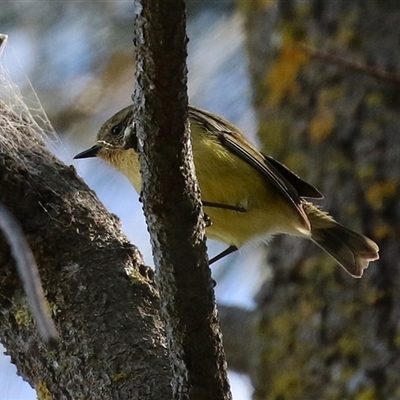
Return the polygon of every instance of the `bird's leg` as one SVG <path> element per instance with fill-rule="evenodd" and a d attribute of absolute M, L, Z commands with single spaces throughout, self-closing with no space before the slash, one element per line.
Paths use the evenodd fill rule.
<path fill-rule="evenodd" d="M 205 201 L 202 201 L 203 207 L 210 207 L 224 209 L 231 210 L 243 213 L 247 211 L 246 210 L 244 207 L 231 205 L 227 204 L 217 203 Z"/>

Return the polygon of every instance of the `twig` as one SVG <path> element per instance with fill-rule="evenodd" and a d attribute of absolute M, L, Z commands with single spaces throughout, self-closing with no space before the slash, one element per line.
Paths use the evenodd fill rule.
<path fill-rule="evenodd" d="M 10 246 L 12 254 L 15 260 L 18 272 L 28 299 L 28 303 L 35 319 L 39 332 L 44 342 L 51 344 L 55 344 L 59 338 L 54 324 L 52 320 L 49 316 L 49 312 L 40 280 L 38 269 L 35 260 L 21 229 L 17 221 L 2 203 L 0 203 L 0 228 L 3 232 L 6 239 Z"/>
<path fill-rule="evenodd" d="M 350 71 L 372 77 L 374 79 L 400 87 L 400 76 L 395 74 L 390 73 L 383 69 L 347 60 L 342 58 L 320 50 L 311 47 L 304 44 L 300 45 L 310 56 L 314 58 L 330 64 L 334 64 Z"/>

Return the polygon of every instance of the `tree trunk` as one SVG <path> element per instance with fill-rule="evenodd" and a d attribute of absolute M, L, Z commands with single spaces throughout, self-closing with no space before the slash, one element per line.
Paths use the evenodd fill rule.
<path fill-rule="evenodd" d="M 75 174 L 75 170 L 60 163 L 46 150 L 32 121 L 27 116 L 23 121 L 0 102 L 0 199 L 18 219 L 29 242 L 39 267 L 43 286 L 61 339 L 57 350 L 46 348 L 37 335 L 8 247 L 2 238 L 0 242 L 0 338 L 24 379 L 37 389 L 39 398 L 70 399 L 84 398 L 99 399 L 171 399 L 170 372 L 164 330 L 159 315 L 159 297 L 154 285 L 152 271 L 143 265 L 142 257 L 121 232 L 117 218 L 109 214 L 99 202 L 94 194 Z"/>
<path fill-rule="evenodd" d="M 347 64 L 325 59 L 302 45 L 310 46 L 351 61 L 398 73 L 400 68 L 398 40 L 400 36 L 400 6 L 398 2 L 331 0 L 309 1 L 297 0 L 274 2 L 241 2 L 247 14 L 247 30 L 251 72 L 256 92 L 255 102 L 260 121 L 260 136 L 264 152 L 273 156 L 318 187 L 326 196 L 323 206 L 341 223 L 374 239 L 380 247 L 381 260 L 371 264 L 361 280 L 352 279 L 330 258 L 311 244 L 280 236 L 271 244 L 270 261 L 274 272 L 273 278 L 259 295 L 257 337 L 261 350 L 252 362 L 251 376 L 256 389 L 254 399 L 393 399 L 399 397 L 399 356 L 400 279 L 398 273 L 400 210 L 399 198 L 400 144 L 398 132 L 400 124 L 399 108 L 400 104 L 399 88 L 394 80 L 376 79 L 365 68 L 363 73 Z"/>

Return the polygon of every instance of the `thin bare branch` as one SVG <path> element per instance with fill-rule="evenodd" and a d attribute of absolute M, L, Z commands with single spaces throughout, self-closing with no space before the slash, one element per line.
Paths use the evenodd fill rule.
<path fill-rule="evenodd" d="M 16 263 L 18 272 L 28 299 L 28 303 L 36 322 L 38 330 L 43 340 L 49 344 L 55 344 L 59 338 L 54 324 L 51 318 L 40 279 L 37 265 L 33 255 L 21 229 L 18 222 L 0 201 L 0 228 L 10 246 L 12 254 Z"/>
<path fill-rule="evenodd" d="M 359 63 L 345 59 L 324 51 L 322 51 L 304 44 L 300 45 L 311 57 L 330 64 L 333 64 L 346 69 L 352 72 L 365 75 L 371 77 L 375 79 L 395 86 L 400 87 L 400 76 L 389 72 L 383 69 Z"/>

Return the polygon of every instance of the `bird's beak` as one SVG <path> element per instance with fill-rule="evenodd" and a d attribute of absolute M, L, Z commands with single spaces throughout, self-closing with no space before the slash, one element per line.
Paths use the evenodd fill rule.
<path fill-rule="evenodd" d="M 77 159 L 81 159 L 85 158 L 96 157 L 98 153 L 101 148 L 101 146 L 97 145 L 97 144 L 88 149 L 79 153 L 72 158 Z"/>

